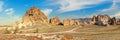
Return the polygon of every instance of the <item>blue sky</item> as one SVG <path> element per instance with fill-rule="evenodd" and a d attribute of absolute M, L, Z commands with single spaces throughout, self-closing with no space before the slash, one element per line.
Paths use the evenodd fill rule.
<path fill-rule="evenodd" d="M 44 12 L 47 17 L 50 18 L 57 16 L 62 20 L 62 19 L 71 18 L 81 18 L 92 17 L 93 15 L 102 14 L 107 14 L 111 16 L 119 17 L 120 15 L 120 0 L 0 0 L 0 24 L 10 24 L 16 22 L 14 21 L 19 21 L 26 12 L 28 10 L 33 6 L 35 6 L 41 10 L 43 12 Z"/>

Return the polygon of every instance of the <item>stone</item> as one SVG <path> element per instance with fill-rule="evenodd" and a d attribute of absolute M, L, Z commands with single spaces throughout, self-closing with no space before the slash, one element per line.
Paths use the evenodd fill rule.
<path fill-rule="evenodd" d="M 96 19 L 96 21 L 109 21 L 110 20 L 110 16 L 106 15 L 98 15 Z"/>
<path fill-rule="evenodd" d="M 118 25 L 120 25 L 120 19 L 118 19 L 117 24 Z"/>
<path fill-rule="evenodd" d="M 94 22 L 96 21 L 96 16 L 93 16 L 91 20 Z"/>
<path fill-rule="evenodd" d="M 80 25 L 80 21 L 75 21 L 75 25 Z"/>
<path fill-rule="evenodd" d="M 119 20 L 117 20 L 114 16 L 111 20 L 111 24 L 113 25 L 117 25 L 117 24 Z"/>
<path fill-rule="evenodd" d="M 111 19 L 109 15 L 96 15 L 98 16 L 93 16 L 93 18 L 91 19 L 93 23 L 94 24 L 98 25 L 105 26 L 109 24 L 109 20 Z"/>
<path fill-rule="evenodd" d="M 70 25 L 74 25 L 75 21 L 74 23 L 74 20 L 70 19 L 67 19 L 63 20 L 63 25 L 65 26 Z"/>
<path fill-rule="evenodd" d="M 73 40 L 73 36 L 71 35 L 63 35 L 62 40 Z"/>
<path fill-rule="evenodd" d="M 32 9 L 27 10 L 26 14 L 23 16 L 21 22 L 20 20 L 19 26 L 23 27 L 21 26 L 25 27 L 34 26 L 36 25 L 37 27 L 37 25 L 46 24 L 48 23 L 48 20 L 46 16 L 43 12 L 39 11 L 41 10 L 39 9 L 34 6 L 32 7 L 30 8 Z"/>
<path fill-rule="evenodd" d="M 69 19 L 69 25 L 74 25 L 75 22 L 73 21 L 75 20 Z"/>
<path fill-rule="evenodd" d="M 54 25 L 58 25 L 60 22 L 59 18 L 57 17 L 52 18 L 50 20 L 50 24 Z"/>
<path fill-rule="evenodd" d="M 70 20 L 66 19 L 64 20 L 63 21 L 63 25 L 65 26 L 69 25 L 69 21 Z"/>
<path fill-rule="evenodd" d="M 105 26 L 107 25 L 107 22 L 100 21 L 96 21 L 95 25 L 96 23 L 96 25 Z"/>

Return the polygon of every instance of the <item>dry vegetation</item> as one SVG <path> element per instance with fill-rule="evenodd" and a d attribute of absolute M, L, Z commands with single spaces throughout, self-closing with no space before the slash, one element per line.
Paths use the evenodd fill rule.
<path fill-rule="evenodd" d="M 51 35 L 68 35 L 70 36 L 63 37 L 63 40 L 65 40 L 65 39 L 68 40 L 66 38 L 76 40 L 120 40 L 119 36 L 120 38 L 120 25 L 111 25 L 108 27 L 103 26 L 91 25 L 86 25 L 82 27 L 78 26 L 62 26 L 58 25 L 60 26 L 54 26 L 50 27 L 46 26 L 37 27 L 22 29 L 17 29 L 17 28 L 14 30 L 9 30 L 5 29 L 2 33 L 4 33 L 0 35 L 0 38 L 4 40 L 4 39 L 8 37 L 7 36 L 6 34 L 10 34 L 11 37 L 7 39 L 9 39 L 16 38 L 20 39 L 21 38 L 25 38 L 23 39 L 28 38 L 30 38 L 25 36 L 26 37 L 19 36 L 21 35 L 16 35 L 15 37 L 13 36 L 17 33 L 22 34 L 27 34 L 25 33 L 30 34 L 28 33 L 35 34 L 41 34 L 50 36 Z M 12 34 L 11 31 L 14 31 Z M 16 37 L 17 36 L 19 37 Z M 34 37 L 33 38 L 34 40 Z"/>

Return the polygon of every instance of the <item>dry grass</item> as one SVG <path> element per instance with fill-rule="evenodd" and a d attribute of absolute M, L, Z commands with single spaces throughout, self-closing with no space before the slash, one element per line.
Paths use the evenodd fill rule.
<path fill-rule="evenodd" d="M 23 30 L 25 29 L 18 30 L 21 31 L 24 33 L 32 33 L 36 32 L 37 33 L 49 33 L 60 32 L 66 32 L 62 33 L 48 34 L 44 34 L 46 35 L 71 35 L 72 36 L 72 37 L 70 37 L 68 36 L 69 39 L 70 38 L 74 37 L 72 38 L 75 40 L 120 40 L 119 36 L 120 38 L 120 25 L 111 25 L 108 27 L 93 25 L 86 25 L 82 27 L 74 26 L 75 25 L 71 26 L 65 26 L 67 27 L 61 26 L 51 26 L 53 27 L 44 26 L 32 28 L 27 29 Z M 77 27 L 79 27 L 73 31 L 77 33 L 67 32 L 64 31 L 68 31 L 73 29 Z"/>

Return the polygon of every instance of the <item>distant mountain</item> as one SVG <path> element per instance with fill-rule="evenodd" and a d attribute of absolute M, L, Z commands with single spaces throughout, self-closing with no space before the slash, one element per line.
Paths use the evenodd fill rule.
<path fill-rule="evenodd" d="M 88 22 L 92 19 L 90 18 L 77 18 L 79 19 L 74 19 L 72 20 L 77 20 L 81 22 Z"/>

